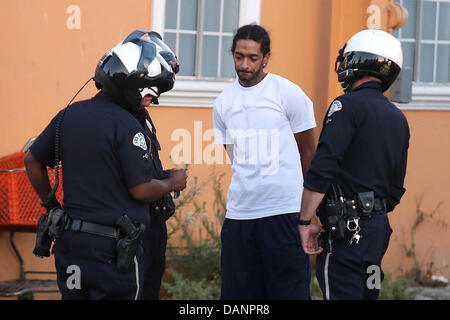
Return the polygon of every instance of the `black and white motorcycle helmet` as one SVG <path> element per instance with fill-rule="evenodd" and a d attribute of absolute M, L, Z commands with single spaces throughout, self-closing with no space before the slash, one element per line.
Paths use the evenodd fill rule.
<path fill-rule="evenodd" d="M 361 78 L 370 75 L 379 78 L 382 82 L 382 88 L 383 92 L 388 89 L 397 77 L 402 67 L 403 61 L 403 55 L 400 41 L 390 34 L 380 30 L 363 30 L 352 36 L 344 47 L 339 51 L 339 55 L 336 60 L 335 69 L 338 75 L 338 81 L 341 82 L 345 92 L 348 91 L 352 83 Z M 336 66 L 340 62 L 339 68 Z"/>
<path fill-rule="evenodd" d="M 131 33 L 128 37 L 106 53 L 99 62 L 96 69 L 94 78 L 97 88 L 105 91 L 120 104 L 124 104 L 133 108 L 139 108 L 141 99 L 149 93 L 154 97 L 153 102 L 157 104 L 157 99 L 161 93 L 171 90 L 174 87 L 175 75 L 179 70 L 179 64 L 177 58 L 170 48 L 162 41 L 162 37 L 156 32 L 140 29 Z"/>

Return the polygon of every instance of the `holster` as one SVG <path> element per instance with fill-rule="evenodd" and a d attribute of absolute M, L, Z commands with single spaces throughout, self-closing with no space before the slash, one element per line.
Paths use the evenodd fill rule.
<path fill-rule="evenodd" d="M 375 192 L 372 191 L 368 192 L 362 192 L 357 194 L 357 205 L 360 211 L 359 214 L 361 218 L 370 218 L 372 212 L 374 208 L 375 200 L 374 193 Z"/>
<path fill-rule="evenodd" d="M 67 221 L 68 217 L 66 213 L 63 209 L 57 208 L 55 208 L 50 211 L 49 216 L 48 223 L 49 221 L 48 234 L 49 236 L 53 241 L 59 238 L 62 234 Z"/>
<path fill-rule="evenodd" d="M 345 231 L 346 227 L 345 220 L 345 207 L 343 201 L 343 197 L 341 189 L 338 185 L 332 184 L 324 197 L 317 210 L 316 214 L 319 218 L 324 228 L 328 234 L 330 238 L 334 240 L 343 239 L 345 236 Z"/>
<path fill-rule="evenodd" d="M 123 215 L 117 220 L 116 225 L 120 232 L 120 234 L 116 244 L 116 266 L 119 271 L 124 272 L 128 272 L 131 267 L 139 245 L 141 242 L 145 229 L 145 225 L 141 224 L 135 225 L 127 215 Z"/>
<path fill-rule="evenodd" d="M 50 251 L 52 240 L 48 234 L 48 224 L 47 220 L 48 218 L 48 214 L 42 214 L 38 222 L 37 226 L 37 230 L 35 246 L 33 253 L 37 257 L 41 258 L 50 256 Z"/>
<path fill-rule="evenodd" d="M 35 247 L 33 252 L 36 256 L 41 258 L 50 256 L 50 249 L 53 241 L 54 241 L 60 237 L 64 230 L 64 227 L 67 221 L 68 217 L 65 211 L 58 207 L 54 207 L 48 214 L 43 214 L 38 221 Z"/>

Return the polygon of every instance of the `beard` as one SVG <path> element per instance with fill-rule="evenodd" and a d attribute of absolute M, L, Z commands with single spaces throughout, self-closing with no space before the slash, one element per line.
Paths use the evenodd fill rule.
<path fill-rule="evenodd" d="M 263 69 L 262 62 L 260 66 L 255 72 L 247 72 L 243 70 L 236 70 L 236 72 L 238 76 L 240 82 L 245 85 L 254 85 L 256 81 L 260 76 L 262 73 L 263 75 Z"/>

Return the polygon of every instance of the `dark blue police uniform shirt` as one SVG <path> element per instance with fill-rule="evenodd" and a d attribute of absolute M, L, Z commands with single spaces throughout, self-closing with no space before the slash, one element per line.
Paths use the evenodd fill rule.
<path fill-rule="evenodd" d="M 147 110 L 145 110 L 146 116 L 146 121 L 144 130 L 144 134 L 145 134 L 147 139 L 149 142 L 151 150 L 149 154 L 151 157 L 154 170 L 155 173 L 161 173 L 163 170 L 162 164 L 159 157 L 159 152 L 161 149 L 161 147 L 157 138 L 156 133 L 156 129 L 149 114 Z"/>
<path fill-rule="evenodd" d="M 132 219 L 148 225 L 149 221 L 149 207 L 148 203 L 137 201 L 130 194 L 128 189 L 137 185 L 150 181 L 155 174 L 154 167 L 149 154 L 149 142 L 145 140 L 144 128 L 129 112 L 112 102 L 107 94 L 100 92 L 91 99 L 74 103 L 68 109 L 65 114 L 61 129 L 61 157 L 63 168 L 64 209 L 73 218 L 108 225 L 114 225 L 116 220 L 125 213 Z M 54 141 L 57 115 L 37 139 L 30 149 L 34 157 L 43 164 L 52 167 L 54 163 Z"/>
<path fill-rule="evenodd" d="M 376 197 L 388 199 L 388 211 L 392 211 L 399 202 L 405 191 L 403 186 L 406 172 L 407 155 L 410 135 L 407 121 L 403 113 L 382 94 L 381 85 L 376 82 L 366 82 L 348 93 L 337 98 L 330 106 L 325 117 L 316 153 L 304 183 L 304 187 L 313 191 L 324 193 L 328 190 L 330 183 L 338 183 L 342 188 L 345 196 L 351 197 L 360 192 L 374 191 Z"/>

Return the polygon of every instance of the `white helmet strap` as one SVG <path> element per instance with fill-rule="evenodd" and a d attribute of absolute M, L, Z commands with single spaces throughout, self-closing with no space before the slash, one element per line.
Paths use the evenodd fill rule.
<path fill-rule="evenodd" d="M 149 88 L 143 88 L 142 91 L 140 91 L 142 98 L 146 96 L 148 94 L 152 95 L 153 97 L 158 98 L 159 96 L 157 87 L 153 87 Z"/>

